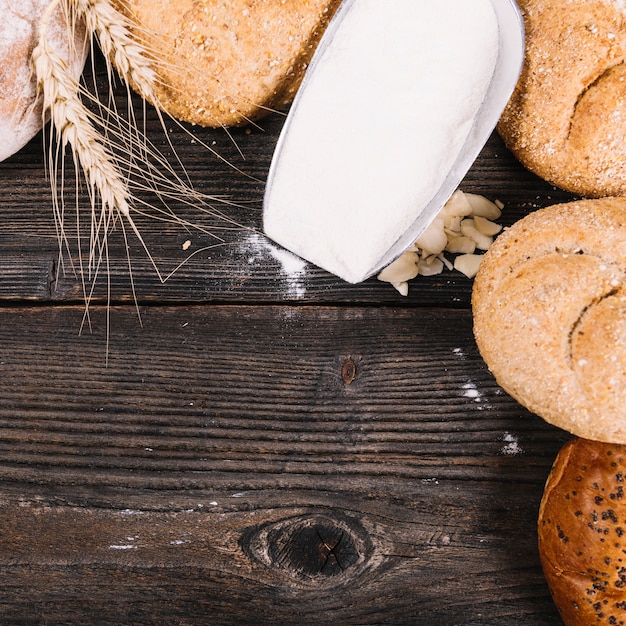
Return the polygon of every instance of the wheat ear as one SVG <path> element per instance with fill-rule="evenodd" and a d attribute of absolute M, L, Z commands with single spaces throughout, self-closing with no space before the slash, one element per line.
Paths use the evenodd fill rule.
<path fill-rule="evenodd" d="M 91 44 L 96 37 L 107 64 L 110 86 L 114 66 L 127 88 L 132 84 L 145 101 L 156 105 L 155 88 L 158 79 L 153 67 L 153 58 L 133 36 L 131 22 L 107 0 L 52 0 L 41 19 L 38 44 L 32 55 L 34 71 L 43 103 L 44 117 L 50 117 L 57 140 L 56 154 L 50 149 L 49 162 L 54 166 L 69 145 L 74 160 L 82 171 L 87 182 L 91 203 L 92 232 L 89 268 L 97 268 L 106 252 L 106 238 L 118 215 L 123 216 L 147 254 L 159 278 L 164 279 L 131 216 L 131 212 L 141 214 L 142 205 L 158 211 L 158 219 L 172 220 L 184 226 L 194 226 L 223 243 L 221 238 L 201 227 L 180 219 L 168 209 L 168 198 L 201 208 L 207 200 L 236 206 L 229 200 L 197 193 L 188 183 L 184 182 L 167 161 L 137 129 L 132 108 L 129 103 L 128 120 L 117 114 L 113 100 L 110 109 L 85 90 L 50 44 L 47 33 L 52 13 L 60 7 L 64 11 L 69 30 L 73 33 L 79 20 L 84 22 Z M 134 195 L 133 190 L 153 192 L 162 202 L 165 208 L 160 210 Z M 63 238 L 63 189 L 54 195 L 57 222 Z M 242 228 L 230 218 L 211 206 L 209 213 L 232 226 Z M 88 97 L 101 112 L 93 114 L 83 103 L 82 97 Z M 159 108 L 154 106 L 164 127 Z M 58 195 L 62 201 L 57 205 Z"/>
<path fill-rule="evenodd" d="M 144 101 L 153 104 L 164 130 L 165 124 L 155 91 L 159 79 L 155 70 L 156 58 L 136 38 L 133 33 L 133 26 L 127 17 L 113 6 L 110 0 L 63 0 L 69 10 L 73 9 L 78 17 L 84 20 L 88 33 L 97 40 L 105 61 L 110 85 L 113 83 L 113 68 L 128 90 L 128 98 L 130 103 L 130 86 L 134 88 Z M 106 125 L 107 132 L 117 130 L 117 137 L 125 146 L 130 156 L 125 165 L 140 164 L 140 171 L 136 171 L 146 183 L 152 182 L 151 190 L 159 197 L 170 196 L 178 191 L 177 197 L 185 202 L 196 203 L 202 199 L 193 189 L 189 180 L 183 181 L 169 163 L 147 145 L 145 137 L 138 132 L 134 120 L 134 111 L 129 107 L 128 122 L 124 122 L 115 114 L 116 123 L 111 126 Z M 152 159 L 157 160 L 162 172 L 157 172 L 150 164 Z M 165 170 L 171 176 L 163 186 L 165 180 L 162 174 Z M 178 161 L 174 146 L 170 143 L 172 151 Z M 223 219 L 230 221 L 225 215 L 219 215 Z M 212 148 L 208 148 L 212 153 L 219 157 Z M 164 136 L 170 141 L 167 131 Z M 107 133 L 107 140 L 112 138 Z M 231 204 L 221 199 L 222 203 Z M 155 270 L 159 273 L 158 269 L 154 263 Z M 212 202 L 218 198 L 211 197 Z M 183 164 L 178 162 L 184 171 Z"/>
<path fill-rule="evenodd" d="M 107 62 L 112 61 L 117 71 L 126 84 L 133 85 L 144 99 L 155 105 L 154 88 L 157 78 L 153 68 L 153 62 L 148 56 L 145 49 L 133 38 L 127 18 L 114 8 L 108 0 L 65 0 L 74 6 L 78 14 L 83 16 L 88 32 L 96 35 L 102 52 Z"/>
<path fill-rule="evenodd" d="M 92 125 L 89 112 L 79 98 L 79 85 L 70 72 L 66 64 L 53 49 L 48 40 L 47 33 L 48 22 L 52 13 L 60 5 L 58 0 L 48 6 L 40 24 L 38 44 L 33 51 L 32 58 L 37 83 L 43 102 L 43 115 L 50 118 L 55 131 L 60 138 L 63 149 L 69 145 L 87 180 L 93 204 L 99 194 L 104 209 L 108 212 L 118 212 L 129 218 L 130 209 L 129 204 L 130 195 L 126 184 L 115 166 L 113 156 L 103 143 L 101 137 Z"/>

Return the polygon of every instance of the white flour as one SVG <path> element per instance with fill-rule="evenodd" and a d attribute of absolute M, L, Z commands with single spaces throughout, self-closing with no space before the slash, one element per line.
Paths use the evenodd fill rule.
<path fill-rule="evenodd" d="M 499 43 L 497 22 L 491 0 L 356 0 L 310 78 L 282 146 L 282 166 L 276 170 L 271 194 L 266 197 L 264 230 L 273 240 L 302 257 L 351 282 L 359 282 L 407 228 L 440 187 L 465 142 L 493 74 Z"/>
<path fill-rule="evenodd" d="M 254 263 L 267 253 L 276 261 L 280 264 L 280 272 L 281 276 L 285 282 L 286 294 L 289 298 L 298 299 L 304 297 L 306 290 L 305 284 L 306 272 L 306 262 L 297 256 L 286 250 L 279 248 L 273 244 L 264 237 L 254 232 L 250 232 L 243 244 L 245 253 L 249 253 L 248 263 Z"/>
<path fill-rule="evenodd" d="M 503 437 L 504 445 L 501 449 L 502 455 L 515 456 L 523 454 L 523 450 L 519 443 L 517 436 L 507 432 Z"/>
<path fill-rule="evenodd" d="M 50 0 L 0 0 L 0 12 L 3 22 L 0 32 L 0 56 L 2 63 L 0 70 L 0 136 L 2 140 L 0 147 L 0 161 L 4 160 L 22 148 L 42 128 L 41 107 L 41 98 L 38 99 L 36 83 L 32 71 L 30 56 L 39 39 L 39 31 L 42 15 L 50 3 Z M 78 25 L 74 44 L 79 52 L 71 55 L 68 34 L 68 26 L 62 10 L 59 6 L 49 22 L 47 35 L 52 48 L 65 62 L 69 62 L 73 74 L 77 79 L 81 74 L 86 54 L 84 46 L 84 29 Z"/>

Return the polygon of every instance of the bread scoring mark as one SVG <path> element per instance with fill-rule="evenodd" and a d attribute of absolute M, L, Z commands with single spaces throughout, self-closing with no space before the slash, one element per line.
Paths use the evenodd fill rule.
<path fill-rule="evenodd" d="M 621 288 L 616 286 L 611 289 L 600 297 L 597 297 L 590 301 L 589 304 L 582 309 L 579 316 L 572 326 L 568 334 L 569 356 L 570 368 L 574 370 L 574 364 L 575 358 L 573 345 L 575 336 L 577 335 L 581 336 L 585 333 L 581 329 L 584 320 L 591 309 L 601 302 L 618 294 Z"/>
<path fill-rule="evenodd" d="M 619 58 L 616 62 L 609 65 L 582 89 L 573 105 L 569 120 L 568 130 L 565 138 L 565 142 L 569 141 L 576 118 L 577 112 L 582 101 L 589 92 L 595 88 L 619 66 L 624 66 L 625 62 L 625 58 Z"/>
<path fill-rule="evenodd" d="M 589 439 L 626 442 L 626 417 L 623 408 L 626 399 L 626 198 L 605 198 L 597 200 L 582 200 L 549 207 L 533 212 L 504 231 L 485 255 L 473 287 L 472 302 L 474 333 L 480 352 L 499 385 L 521 404 L 550 423 L 574 434 Z"/>

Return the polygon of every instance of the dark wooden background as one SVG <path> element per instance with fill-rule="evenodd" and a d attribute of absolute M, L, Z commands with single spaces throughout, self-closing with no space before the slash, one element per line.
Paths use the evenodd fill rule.
<path fill-rule="evenodd" d="M 0 166 L 0 618 L 1 624 L 295 624 L 554 625 L 560 623 L 540 568 L 536 544 L 536 517 L 544 483 L 555 455 L 568 436 L 527 412 L 498 388 L 478 354 L 472 335 L 471 281 L 454 272 L 413 280 L 406 299 L 375 278 L 353 287 L 312 266 L 294 267 L 260 233 L 263 184 L 284 116 L 275 113 L 254 127 L 230 131 L 195 129 L 196 141 L 171 122 L 166 131 L 199 191 L 227 195 L 247 208 L 230 208 L 227 213 L 244 227 L 226 234 L 226 245 L 197 253 L 162 285 L 136 240 L 129 242 L 138 311 L 135 306 L 121 228 L 110 237 L 109 275 L 98 280 L 86 325 L 82 285 L 72 270 L 75 250 L 60 262 L 41 136 Z M 461 188 L 504 201 L 503 224 L 510 224 L 533 209 L 571 198 L 522 169 L 494 133 Z M 213 241 L 207 234 L 139 218 L 146 242 L 165 273 Z M 166 153 L 170 150 L 152 112 L 148 112 L 149 135 Z M 204 140 L 248 175 L 238 173 L 200 147 Z M 193 208 L 182 212 L 211 229 L 213 223 Z M 407 129 L 406 141 L 420 141 Z"/>

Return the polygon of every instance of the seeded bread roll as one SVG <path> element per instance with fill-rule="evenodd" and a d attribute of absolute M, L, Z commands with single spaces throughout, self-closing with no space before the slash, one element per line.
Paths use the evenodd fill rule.
<path fill-rule="evenodd" d="M 38 33 L 43 13 L 51 0 L 0 0 L 0 14 L 2 18 L 0 29 L 0 56 L 2 63 L 0 70 L 0 161 L 4 160 L 18 151 L 34 137 L 43 126 L 41 102 L 37 97 L 36 84 L 32 74 L 31 54 L 38 42 Z M 81 74 L 85 57 L 84 30 L 79 25 L 75 34 L 75 40 L 70 51 L 67 23 L 60 6 L 53 14 L 48 27 L 48 38 L 52 48 L 70 67 L 77 78 Z"/>
<path fill-rule="evenodd" d="M 626 496 L 624 492 L 626 477 L 626 449 L 620 445 L 574 439 L 566 444 L 558 454 L 544 491 L 538 518 L 539 551 L 544 573 L 565 626 L 626 625 Z"/>
<path fill-rule="evenodd" d="M 587 197 L 626 195 L 626 28 L 626 4 L 612 0 L 518 0 L 526 26 L 526 56 L 520 80 L 500 120 L 498 130 L 508 147 L 523 165 L 541 177 L 559 187 Z"/>
<path fill-rule="evenodd" d="M 156 60 L 156 68 L 160 81 L 156 91 L 157 105 L 175 118 L 195 124 L 212 127 L 241 125 L 266 115 L 271 109 L 281 107 L 292 100 L 320 37 L 341 0 L 209 0 L 114 0 L 115 4 L 134 24 L 133 34 Z"/>
<path fill-rule="evenodd" d="M 532 213 L 503 232 L 485 255 L 475 279 L 472 297 L 475 339 L 483 358 L 502 388 L 526 407 L 552 424 L 585 438 L 626 444 L 626 198 L 607 198 L 556 205 Z"/>

